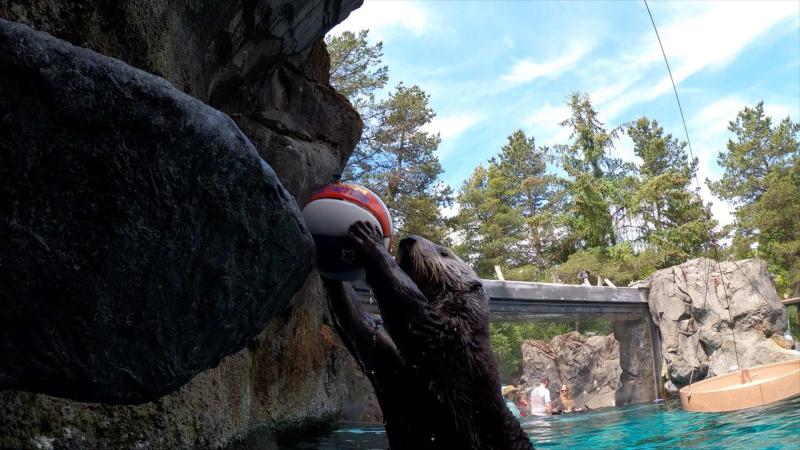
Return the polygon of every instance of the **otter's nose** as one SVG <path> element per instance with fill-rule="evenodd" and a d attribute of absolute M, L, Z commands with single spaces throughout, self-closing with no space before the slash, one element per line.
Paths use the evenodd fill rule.
<path fill-rule="evenodd" d="M 403 239 L 399 242 L 399 248 L 403 250 L 405 250 L 409 249 L 415 244 L 417 240 L 417 236 L 410 236 Z"/>

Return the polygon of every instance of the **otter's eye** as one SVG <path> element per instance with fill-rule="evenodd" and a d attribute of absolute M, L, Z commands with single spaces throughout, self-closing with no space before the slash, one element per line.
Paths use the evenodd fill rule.
<path fill-rule="evenodd" d="M 446 250 L 440 250 L 440 255 L 443 257 L 448 257 L 449 255 L 448 251 Z"/>

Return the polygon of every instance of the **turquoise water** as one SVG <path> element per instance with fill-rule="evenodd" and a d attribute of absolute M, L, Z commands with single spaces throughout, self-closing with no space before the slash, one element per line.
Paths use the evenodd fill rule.
<path fill-rule="evenodd" d="M 662 403 L 635 405 L 600 410 L 579 414 L 554 416 L 541 419 L 523 420 L 523 428 L 529 433 L 537 449 L 614 449 L 633 448 L 656 449 L 679 448 L 718 449 L 800 449 L 800 396 L 794 398 L 763 407 L 728 413 L 690 413 L 682 411 L 679 401 L 674 400 Z M 311 449 L 386 449 L 387 444 L 382 427 L 352 427 L 339 429 L 320 436 L 312 436 L 290 443 L 281 443 L 280 448 L 284 450 Z"/>

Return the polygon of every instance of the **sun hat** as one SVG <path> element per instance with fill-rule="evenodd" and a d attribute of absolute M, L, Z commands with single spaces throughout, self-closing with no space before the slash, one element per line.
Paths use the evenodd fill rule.
<path fill-rule="evenodd" d="M 517 392 L 519 389 L 513 385 L 507 385 L 502 387 L 502 394 L 504 397 L 510 393 Z"/>

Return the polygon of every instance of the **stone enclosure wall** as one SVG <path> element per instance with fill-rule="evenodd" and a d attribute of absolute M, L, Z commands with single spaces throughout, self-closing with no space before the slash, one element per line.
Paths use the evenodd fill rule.
<path fill-rule="evenodd" d="M 257 0 L 237 2 L 211 1 L 119 1 L 101 0 L 81 2 L 0 0 L 0 16 L 119 60 L 167 80 L 162 89 L 176 89 L 227 114 L 245 134 L 241 146 L 248 147 L 272 167 L 264 169 L 252 155 L 247 156 L 257 170 L 270 171 L 300 206 L 313 191 L 339 173 L 360 136 L 361 120 L 348 102 L 328 85 L 328 55 L 320 38 L 359 5 L 361 0 Z M 0 448 L 219 448 L 261 426 L 280 431 L 325 425 L 335 420 L 351 393 L 347 380 L 351 373 L 349 356 L 325 321 L 326 307 L 321 281 L 310 269 L 310 258 L 300 257 L 296 240 L 286 238 L 269 244 L 274 251 L 288 251 L 304 267 L 296 271 L 297 283 L 280 285 L 287 295 L 273 302 L 239 337 L 244 346 L 227 346 L 194 367 L 211 367 L 169 395 L 160 395 L 175 388 L 152 381 L 142 384 L 153 389 L 129 389 L 123 396 L 111 389 L 101 395 L 90 389 L 74 390 L 43 382 L 36 388 L 53 393 L 120 402 L 145 403 L 130 406 L 84 403 L 20 391 L 0 391 Z M 226 225 L 225 213 L 245 210 L 252 196 L 233 194 L 228 204 L 212 212 L 210 223 Z M 140 291 L 129 291 L 138 304 L 159 310 L 180 300 L 164 292 L 157 303 Z M 99 320 L 119 323 L 112 310 L 92 309 L 86 327 Z M 208 180 L 213 184 L 214 169 L 220 163 L 210 155 L 191 164 L 209 171 Z M 290 279 L 286 266 L 258 274 L 278 281 Z M 208 302 L 198 313 L 201 319 L 227 313 Z M 250 304 L 230 303 L 239 307 L 255 308 L 270 304 L 255 290 Z M 257 284 L 253 277 L 236 280 L 235 293 Z M 92 130 L 102 129 L 103 111 L 98 110 L 98 117 L 86 118 Z M 168 125 L 154 117 L 148 128 L 169 134 Z M 139 87 L 149 96 L 148 83 L 163 83 L 143 73 Z M 129 331 L 137 338 L 157 337 L 139 326 Z M 201 346 L 176 353 L 181 359 L 205 349 Z M 254 236 L 273 232 L 252 221 Z M 97 146 L 101 149 L 138 152 L 136 147 Z M 198 283 L 216 277 L 221 272 L 199 273 Z M 239 260 L 219 261 L 219 271 L 232 266 Z M 150 170 L 144 162 L 128 167 L 133 171 Z M 8 67 L 0 67 L 0 83 L 7 81 Z M 175 271 L 181 266 L 168 264 L 156 273 Z M 230 239 L 239 235 L 220 230 L 212 232 Z M 241 241 L 240 251 L 247 252 L 253 242 Z M 91 91 L 91 79 L 82 78 L 83 88 Z M 120 79 L 114 70 L 106 70 L 103 76 Z M 82 362 L 91 356 L 75 354 L 71 359 Z M 248 265 L 256 270 L 266 262 L 250 261 Z M 10 147 L 1 149 L 4 157 L 14 156 Z M 170 194 L 169 184 L 160 187 L 162 196 Z M 194 303 L 190 301 L 174 311 L 176 315 Z M 130 71 L 118 62 L 101 63 Z M 178 314 L 171 329 L 181 330 Z M 47 105 L 59 105 L 60 98 L 54 96 Z M 117 101 L 104 91 L 102 101 Z M 169 152 L 171 146 L 163 145 L 156 152 Z M 167 355 L 150 354 L 153 362 Z M 13 379 L 0 377 L 7 388 Z M 19 88 L 11 86 L 2 99 Z M 79 71 L 91 66 L 78 62 Z M 172 318 L 168 316 L 160 318 L 166 325 Z M 7 205 L 1 204 L 0 213 L 5 214 Z M 240 132 L 228 121 L 232 133 Z M 92 197 L 82 197 L 91 207 Z M 45 91 L 22 94 L 47 95 Z M 7 298 L 21 304 L 20 298 Z"/>
<path fill-rule="evenodd" d="M 660 329 L 665 383 L 668 390 L 673 392 L 689 383 L 690 379 L 697 380 L 730 372 L 736 369 L 786 360 L 800 357 L 800 353 L 790 350 L 790 346 L 783 338 L 787 325 L 786 308 L 782 305 L 772 284 L 765 263 L 759 260 L 727 261 L 720 263 L 701 257 L 674 267 L 658 271 L 648 279 L 650 289 L 649 300 L 651 315 Z"/>
<path fill-rule="evenodd" d="M 557 399 L 560 386 L 567 383 L 572 393 L 576 407 L 594 408 L 650 401 L 662 395 L 662 387 L 671 394 L 689 383 L 742 368 L 799 358 L 800 352 L 793 351 L 783 337 L 787 324 L 786 310 L 779 300 L 763 261 L 751 260 L 718 262 L 700 258 L 655 273 L 642 284 L 649 287 L 649 303 L 652 320 L 657 329 L 650 330 L 649 320 L 614 322 L 614 335 L 585 337 L 575 332 L 555 337 L 551 342 L 527 341 L 523 344 L 524 374 L 520 382 L 523 388 L 535 387 L 541 374 L 550 377 L 552 398 Z M 659 333 L 655 342 L 660 344 L 653 355 L 650 335 L 651 331 Z"/>
<path fill-rule="evenodd" d="M 575 332 L 557 336 L 550 341 L 525 340 L 522 346 L 523 364 L 523 374 L 519 384 L 524 393 L 539 385 L 540 376 L 547 376 L 551 381 L 549 388 L 557 409 L 563 407 L 558 399 L 561 386 L 566 385 L 572 394 L 575 408 L 590 409 L 651 401 L 657 398 L 658 393 L 654 375 L 653 355 L 650 343 L 650 327 L 647 320 L 633 321 L 627 320 L 614 322 L 614 333 L 607 336 L 588 336 Z"/>

